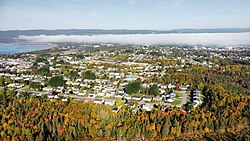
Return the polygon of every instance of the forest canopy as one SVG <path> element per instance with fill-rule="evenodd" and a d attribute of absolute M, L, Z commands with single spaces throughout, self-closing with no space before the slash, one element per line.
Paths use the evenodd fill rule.
<path fill-rule="evenodd" d="M 166 110 L 155 108 L 150 112 L 140 111 L 133 113 L 131 108 L 127 106 L 122 107 L 117 113 L 113 112 L 111 106 L 100 104 L 96 104 L 89 102 L 82 102 L 71 99 L 70 101 L 64 102 L 59 99 L 54 99 L 51 101 L 43 97 L 36 97 L 23 94 L 17 96 L 14 92 L 6 89 L 2 93 L 0 102 L 1 106 L 0 115 L 1 119 L 0 128 L 0 132 L 1 139 L 16 140 L 86 140 L 90 139 L 103 140 L 113 140 L 117 139 L 122 140 L 142 139 L 151 140 L 159 139 L 166 140 L 172 140 L 176 139 L 187 140 L 194 139 L 199 140 L 203 138 L 214 140 L 223 139 L 227 135 L 231 136 L 236 140 L 249 140 L 249 130 L 250 108 L 249 110 L 250 97 L 241 95 L 230 95 L 223 87 L 215 85 L 209 85 L 204 88 L 203 93 L 205 96 L 205 101 L 199 108 L 192 109 L 190 113 L 185 113 L 181 108 L 169 108 Z"/>

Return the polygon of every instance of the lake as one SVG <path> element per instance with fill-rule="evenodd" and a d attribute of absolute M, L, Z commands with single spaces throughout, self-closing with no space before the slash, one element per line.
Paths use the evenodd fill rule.
<path fill-rule="evenodd" d="M 53 45 L 49 43 L 0 43 L 0 54 L 13 54 L 17 53 L 28 52 L 40 50 L 48 49 L 53 47 Z"/>

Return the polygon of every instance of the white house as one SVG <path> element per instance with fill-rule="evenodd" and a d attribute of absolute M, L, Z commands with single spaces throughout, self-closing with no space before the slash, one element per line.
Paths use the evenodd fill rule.
<path fill-rule="evenodd" d="M 104 103 L 112 106 L 115 105 L 116 100 L 114 99 L 106 99 Z"/>
<path fill-rule="evenodd" d="M 83 92 L 79 91 L 78 94 L 79 95 L 85 95 L 86 94 L 86 90 L 81 91 Z"/>
<path fill-rule="evenodd" d="M 168 88 L 171 89 L 175 88 L 175 85 L 170 84 L 169 83 Z"/>
<path fill-rule="evenodd" d="M 153 104 L 151 103 L 144 103 L 146 104 L 142 106 L 144 110 L 145 109 L 147 111 L 151 111 L 153 107 Z"/>
<path fill-rule="evenodd" d="M 100 99 L 94 99 L 94 103 L 97 104 L 103 104 L 104 102 L 104 100 Z"/>
<path fill-rule="evenodd" d="M 179 86 L 179 89 L 185 91 L 187 90 L 187 87 L 185 86 Z"/>
<path fill-rule="evenodd" d="M 97 96 L 101 96 L 101 97 L 105 96 L 105 93 L 101 92 L 99 92 L 98 91 Z"/>
<path fill-rule="evenodd" d="M 133 100 L 137 100 L 138 101 L 142 99 L 141 97 L 133 96 L 132 98 Z"/>
<path fill-rule="evenodd" d="M 152 97 L 143 97 L 142 100 L 145 101 L 152 101 Z"/>

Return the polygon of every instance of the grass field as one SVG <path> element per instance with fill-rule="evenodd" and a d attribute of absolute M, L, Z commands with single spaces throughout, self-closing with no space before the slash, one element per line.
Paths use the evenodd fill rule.
<path fill-rule="evenodd" d="M 173 105 L 177 105 L 181 103 L 181 99 L 177 98 L 176 98 L 173 103 Z"/>
<path fill-rule="evenodd" d="M 182 97 L 182 92 L 180 91 L 175 90 L 174 92 L 176 95 L 176 97 Z"/>

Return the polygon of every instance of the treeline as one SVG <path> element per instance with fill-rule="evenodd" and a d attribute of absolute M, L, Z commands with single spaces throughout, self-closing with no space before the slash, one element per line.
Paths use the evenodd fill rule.
<path fill-rule="evenodd" d="M 217 68 L 212 68 L 208 69 L 201 66 L 192 66 L 180 72 L 176 71 L 174 70 L 176 69 L 168 69 L 166 73 L 168 74 L 164 77 L 156 77 L 158 76 L 152 77 L 151 81 L 155 82 L 159 82 L 166 83 L 166 84 L 178 82 L 180 84 L 188 84 L 192 86 L 190 87 L 198 87 L 199 89 L 203 89 L 205 85 L 218 84 L 222 85 L 224 89 L 228 91 L 232 94 L 239 94 L 250 95 L 250 90 L 249 88 L 250 84 L 250 80 L 249 82 L 250 77 L 249 73 L 250 67 L 245 65 L 233 65 L 229 66 L 224 66 Z"/>
<path fill-rule="evenodd" d="M 233 134 L 237 131 L 243 131 L 249 133 L 250 105 L 250 96 L 235 95 L 231 95 L 222 87 L 215 84 L 210 86 L 205 86 L 202 93 L 206 96 L 203 104 L 195 109 L 191 109 L 190 113 L 186 113 L 180 108 L 167 108 L 169 109 L 154 108 L 151 112 L 141 111 L 133 113 L 131 108 L 124 106 L 116 113 L 112 111 L 112 107 L 105 105 L 97 105 L 93 103 L 81 102 L 71 99 L 65 103 L 59 99 L 48 100 L 44 97 L 37 97 L 22 95 L 17 96 L 11 91 L 4 90 L 0 98 L 0 103 L 1 107 L 0 114 L 0 135 L 2 140 L 118 140 L 130 140 L 134 139 L 143 140 L 175 140 L 173 139 L 187 140 L 191 138 L 204 139 L 216 139 L 240 140 L 244 139 L 249 140 L 249 134 L 242 134 L 245 136 L 234 136 L 234 138 L 226 138 L 225 135 L 229 134 Z M 217 134 L 222 136 L 213 136 Z"/>

